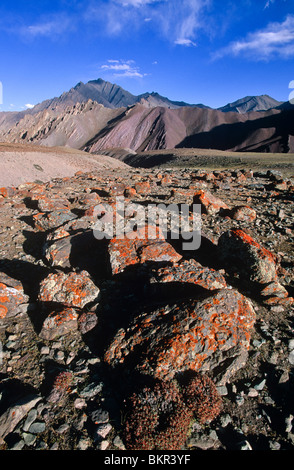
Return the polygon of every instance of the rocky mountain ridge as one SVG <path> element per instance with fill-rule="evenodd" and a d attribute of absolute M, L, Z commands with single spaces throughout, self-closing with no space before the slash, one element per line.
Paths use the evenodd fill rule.
<path fill-rule="evenodd" d="M 294 151 L 293 134 L 293 107 L 276 106 L 280 104 L 266 95 L 259 97 L 248 97 L 218 110 L 212 109 L 203 105 L 192 105 L 182 102 L 174 102 L 153 92 L 135 96 L 116 85 L 98 79 L 85 84 L 81 82 L 58 98 L 47 100 L 26 111 L 9 113 L 0 113 L 0 138 L 2 142 L 19 143 L 34 143 L 46 146 L 66 146 L 95 153 L 110 148 L 127 148 L 137 152 L 178 147 L 210 148 L 233 151 L 248 151 L 285 153 Z"/>

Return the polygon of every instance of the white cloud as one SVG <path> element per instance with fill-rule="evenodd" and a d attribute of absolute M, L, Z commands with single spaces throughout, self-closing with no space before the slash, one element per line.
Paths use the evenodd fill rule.
<path fill-rule="evenodd" d="M 26 26 L 21 27 L 20 31 L 23 36 L 28 38 L 45 37 L 49 37 L 51 38 L 58 37 L 64 33 L 73 29 L 74 20 L 65 14 L 60 14 L 41 19 L 38 23 L 33 24 Z"/>
<path fill-rule="evenodd" d="M 33 107 L 36 105 L 31 104 L 26 104 L 25 107 L 29 109 L 35 108 Z"/>
<path fill-rule="evenodd" d="M 269 8 L 271 4 L 275 2 L 275 0 L 267 0 L 266 5 L 265 3 L 264 9 L 265 9 Z"/>
<path fill-rule="evenodd" d="M 271 23 L 264 29 L 251 33 L 244 39 L 238 41 L 234 41 L 225 48 L 219 51 L 215 54 L 215 58 L 220 58 L 226 55 L 238 56 L 243 55 L 258 60 L 268 60 L 274 58 L 289 58 L 294 56 L 294 15 L 288 15 L 284 22 L 280 23 L 277 22 Z"/>
<path fill-rule="evenodd" d="M 94 2 L 86 11 L 84 17 L 88 21 L 100 22 L 110 35 L 118 35 L 122 33 L 134 32 L 144 27 L 152 28 L 155 33 L 174 44 L 185 46 L 195 45 L 195 41 L 197 33 L 201 28 L 206 27 L 206 20 L 204 15 L 204 11 L 207 6 L 211 4 L 212 0 L 110 0 L 105 3 Z"/>
<path fill-rule="evenodd" d="M 115 0 L 115 3 L 121 4 L 122 6 L 127 7 L 129 6 L 134 7 L 142 7 L 142 6 L 154 3 L 157 3 L 161 0 Z"/>
<path fill-rule="evenodd" d="M 112 76 L 116 77 L 139 78 L 143 78 L 146 74 L 142 73 L 138 67 L 133 60 L 116 60 L 110 59 L 112 60 L 108 60 L 106 64 L 104 64 L 100 67 L 102 71 L 106 71 L 111 72 Z"/>
<path fill-rule="evenodd" d="M 180 38 L 176 40 L 173 42 L 177 45 L 180 45 L 188 47 L 194 46 L 195 47 L 198 45 L 190 39 Z"/>

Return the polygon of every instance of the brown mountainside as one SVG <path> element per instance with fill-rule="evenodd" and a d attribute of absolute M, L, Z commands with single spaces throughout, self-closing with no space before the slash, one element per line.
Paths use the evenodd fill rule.
<path fill-rule="evenodd" d="M 265 112 L 253 112 L 240 114 L 235 112 L 223 112 L 207 108 L 185 107 L 174 109 L 159 107 L 148 108 L 140 103 L 129 107 L 111 109 L 90 100 L 86 103 L 81 103 L 65 108 L 61 107 L 49 108 L 36 113 L 2 113 L 7 116 L 0 116 L 0 138 L 1 142 L 22 143 L 35 143 L 46 146 L 68 146 L 89 151 L 93 153 L 109 148 L 129 148 L 135 151 L 166 149 L 178 147 L 197 148 L 208 148 L 237 151 L 294 152 L 294 111 L 273 109 Z"/>

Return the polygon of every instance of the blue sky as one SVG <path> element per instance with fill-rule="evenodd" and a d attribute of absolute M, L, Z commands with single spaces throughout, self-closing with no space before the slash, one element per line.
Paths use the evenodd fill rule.
<path fill-rule="evenodd" d="M 294 0 L 70 0 L 46 0 L 42 1 L 20 0 L 10 1 L 2 0 L 0 6 L 0 81 L 3 87 L 3 103 L 0 110 L 20 110 L 52 97 L 59 96 L 80 81 L 86 82 L 100 77 L 121 86 L 134 94 L 155 91 L 174 100 L 181 100 L 191 103 L 203 103 L 212 107 L 219 107 L 248 95 L 268 94 L 280 101 L 288 100 L 290 91 L 289 84 L 294 78 Z"/>

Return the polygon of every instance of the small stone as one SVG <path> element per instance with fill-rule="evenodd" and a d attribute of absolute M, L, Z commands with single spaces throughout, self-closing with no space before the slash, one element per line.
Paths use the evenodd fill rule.
<path fill-rule="evenodd" d="M 28 446 L 32 446 L 35 442 L 37 438 L 37 436 L 31 433 L 24 432 L 23 434 L 22 432 L 22 436 L 26 445 Z"/>
<path fill-rule="evenodd" d="M 120 450 L 124 450 L 126 449 L 124 444 L 121 438 L 117 435 L 114 439 L 113 441 L 113 445 L 119 449 Z"/>
<path fill-rule="evenodd" d="M 110 443 L 106 440 L 104 440 L 100 442 L 98 446 L 99 448 L 99 450 L 105 450 L 109 447 Z"/>
<path fill-rule="evenodd" d="M 54 359 L 58 361 L 63 361 L 65 356 L 64 353 L 64 351 L 58 350 L 56 351 L 55 351 L 54 355 Z"/>
<path fill-rule="evenodd" d="M 56 430 L 57 433 L 62 434 L 68 430 L 70 426 L 66 423 L 67 424 L 63 424 L 57 429 Z"/>
<path fill-rule="evenodd" d="M 109 413 L 106 411 L 102 409 L 97 409 L 99 410 L 94 411 L 91 413 L 91 417 L 92 421 L 96 424 L 104 424 L 109 422 Z"/>
<path fill-rule="evenodd" d="M 10 450 L 14 450 L 12 451 L 18 450 L 22 450 L 25 445 L 25 441 L 21 439 L 22 440 L 20 440 L 13 445 Z"/>
<path fill-rule="evenodd" d="M 96 432 L 97 436 L 98 436 L 104 439 L 111 431 L 112 429 L 112 425 L 110 423 L 106 423 L 106 424 L 101 425 L 97 428 Z"/>
<path fill-rule="evenodd" d="M 44 422 L 34 422 L 30 427 L 28 431 L 33 434 L 39 434 L 45 431 L 46 426 Z"/>
<path fill-rule="evenodd" d="M 222 386 L 217 386 L 217 389 L 218 393 L 222 396 L 226 396 L 228 394 L 228 390 L 226 386 L 224 385 Z"/>
<path fill-rule="evenodd" d="M 254 389 L 258 391 L 264 390 L 263 389 L 266 383 L 266 379 L 263 379 L 263 380 L 254 386 Z"/>
<path fill-rule="evenodd" d="M 23 426 L 23 429 L 25 432 L 28 431 L 32 423 L 36 420 L 38 413 L 36 409 L 32 409 L 28 414 L 28 415 L 25 422 Z"/>
<path fill-rule="evenodd" d="M 83 398 L 92 398 L 100 393 L 102 393 L 101 392 L 103 388 L 103 384 L 102 382 L 98 383 L 92 382 L 87 386 L 80 392 L 80 396 Z"/>
<path fill-rule="evenodd" d="M 270 450 L 280 450 L 281 448 L 281 446 L 279 442 L 270 440 L 269 442 L 269 446 Z"/>
<path fill-rule="evenodd" d="M 81 438 L 78 443 L 77 445 L 77 449 L 80 450 L 87 450 L 89 448 L 90 444 L 89 440 L 84 438 Z"/>
<path fill-rule="evenodd" d="M 40 354 L 43 355 L 49 355 L 50 351 L 50 348 L 47 346 L 43 346 L 40 351 Z"/>
<path fill-rule="evenodd" d="M 74 403 L 74 407 L 77 409 L 82 409 L 86 407 L 87 405 L 85 400 L 81 398 L 77 398 Z"/>
<path fill-rule="evenodd" d="M 225 415 L 220 416 L 220 422 L 222 427 L 225 427 L 229 425 L 232 421 L 232 419 L 230 415 L 229 414 L 225 414 Z"/>
<path fill-rule="evenodd" d="M 244 440 L 237 444 L 238 449 L 241 450 L 245 451 L 250 450 L 252 450 L 252 448 L 250 444 L 247 440 Z"/>

